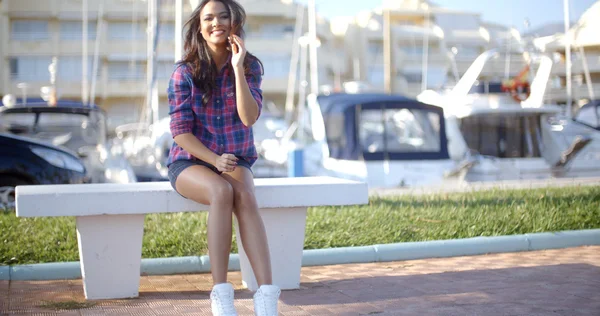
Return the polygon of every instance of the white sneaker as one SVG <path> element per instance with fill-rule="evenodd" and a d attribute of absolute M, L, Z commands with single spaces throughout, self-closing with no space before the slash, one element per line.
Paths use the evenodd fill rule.
<path fill-rule="evenodd" d="M 235 309 L 234 304 L 234 291 L 233 286 L 229 283 L 222 283 L 214 286 L 210 294 L 211 304 L 211 308 L 213 316 L 236 316 L 238 315 Z"/>
<path fill-rule="evenodd" d="M 256 292 L 254 295 L 254 307 L 255 315 L 260 316 L 278 316 L 278 301 L 281 291 L 278 286 L 272 285 L 262 285 Z"/>

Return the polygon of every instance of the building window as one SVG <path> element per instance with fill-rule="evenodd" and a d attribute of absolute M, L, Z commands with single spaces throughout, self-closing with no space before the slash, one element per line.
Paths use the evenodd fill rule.
<path fill-rule="evenodd" d="M 58 81 L 65 81 L 69 82 L 80 81 L 82 80 L 82 57 L 78 56 L 66 56 L 64 57 L 60 57 L 58 61 L 58 71 L 57 75 Z M 93 58 L 89 57 L 88 60 L 88 81 L 92 79 L 93 62 Z M 97 78 L 99 77 L 100 71 L 97 72 Z M 100 67 L 97 68 L 100 69 Z"/>
<path fill-rule="evenodd" d="M 173 41 L 174 41 L 175 37 L 175 25 L 172 23 L 161 23 L 159 26 L 159 32 L 158 36 L 160 40 Z"/>
<path fill-rule="evenodd" d="M 11 22 L 11 31 L 10 36 L 12 40 L 34 41 L 41 40 L 47 40 L 50 38 L 48 30 L 48 21 L 32 20 L 15 20 Z"/>
<path fill-rule="evenodd" d="M 422 56 L 424 55 L 424 51 L 422 46 L 413 45 L 407 46 L 402 45 L 400 49 L 401 49 L 404 54 L 411 56 Z"/>
<path fill-rule="evenodd" d="M 108 24 L 108 38 L 114 40 L 140 40 L 145 38 L 146 33 L 142 31 L 141 24 L 136 23 L 124 22 L 113 22 Z"/>
<path fill-rule="evenodd" d="M 60 26 L 60 36 L 61 40 L 81 40 L 83 35 L 83 26 L 81 21 L 61 21 Z M 95 40 L 96 38 L 97 22 L 89 22 L 87 31 L 89 36 L 87 36 L 88 40 Z"/>
<path fill-rule="evenodd" d="M 459 45 L 461 44 L 454 46 L 456 49 L 456 56 L 460 58 L 462 57 L 469 58 L 473 58 L 479 56 L 482 50 L 479 46 L 465 45 Z"/>
<path fill-rule="evenodd" d="M 258 57 L 263 64 L 264 70 L 264 77 L 268 79 L 276 79 L 287 78 L 288 74 L 289 74 L 290 60 L 291 59 L 289 55 L 281 54 L 262 54 Z"/>
<path fill-rule="evenodd" d="M 383 65 L 379 64 L 380 65 L 373 65 L 369 66 L 368 71 L 368 81 L 372 84 L 377 86 L 378 85 L 382 85 L 384 82 L 384 69 Z"/>
<path fill-rule="evenodd" d="M 146 66 L 138 63 L 126 62 L 111 62 L 108 66 L 108 78 L 112 80 L 133 81 L 137 81 L 146 78 Z"/>
<path fill-rule="evenodd" d="M 258 36 L 268 39 L 274 39 L 289 38 L 293 37 L 294 31 L 294 26 L 289 24 L 277 23 L 265 23 L 260 26 L 260 30 Z"/>
<path fill-rule="evenodd" d="M 440 88 L 447 83 L 447 68 L 431 65 L 427 68 L 427 88 Z M 423 79 L 423 69 L 416 67 L 405 67 L 400 76 L 404 78 L 409 83 L 422 83 Z"/>
<path fill-rule="evenodd" d="M 175 67 L 173 62 L 166 62 L 162 61 L 157 63 L 157 78 L 160 79 L 169 79 L 174 71 L 174 67 Z"/>
<path fill-rule="evenodd" d="M 376 57 L 383 56 L 383 44 L 379 42 L 369 42 L 368 45 L 368 51 L 371 56 Z"/>
<path fill-rule="evenodd" d="M 47 56 L 39 56 L 35 57 L 17 57 L 11 58 L 9 62 L 10 68 L 10 74 L 11 80 L 27 82 L 49 82 L 50 78 L 48 67 L 52 61 L 51 57 Z"/>

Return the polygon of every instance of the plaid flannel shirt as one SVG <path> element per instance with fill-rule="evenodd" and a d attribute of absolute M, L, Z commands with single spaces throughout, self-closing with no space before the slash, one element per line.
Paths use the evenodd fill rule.
<path fill-rule="evenodd" d="M 229 68 L 225 66 L 217 76 L 215 88 L 212 92 L 212 96 L 206 106 L 201 105 L 203 93 L 193 84 L 191 68 L 183 64 L 178 64 L 170 79 L 168 91 L 170 122 L 170 129 L 173 137 L 186 133 L 192 133 L 209 149 L 218 155 L 228 153 L 245 158 L 251 165 L 258 159 L 253 137 L 252 128 L 244 125 L 239 117 L 236 105 L 235 82 L 232 82 L 233 76 L 229 76 Z M 249 72 L 245 75 L 250 91 L 259 106 L 259 116 L 262 109 L 262 92 L 261 88 L 262 74 L 262 68 L 256 59 L 250 66 Z M 198 159 L 173 142 L 169 155 L 167 166 L 178 160 L 193 160 Z"/>

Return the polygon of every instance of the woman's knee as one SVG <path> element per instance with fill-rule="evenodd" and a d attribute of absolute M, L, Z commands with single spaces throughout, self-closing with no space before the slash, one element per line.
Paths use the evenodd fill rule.
<path fill-rule="evenodd" d="M 211 188 L 211 205 L 218 205 L 222 207 L 227 207 L 232 208 L 234 201 L 234 192 L 233 188 L 229 182 L 225 181 L 221 181 L 214 184 Z"/>
<path fill-rule="evenodd" d="M 242 188 L 234 191 L 234 203 L 236 214 L 240 212 L 244 212 L 255 211 L 257 210 L 257 203 L 254 191 L 246 188 Z"/>

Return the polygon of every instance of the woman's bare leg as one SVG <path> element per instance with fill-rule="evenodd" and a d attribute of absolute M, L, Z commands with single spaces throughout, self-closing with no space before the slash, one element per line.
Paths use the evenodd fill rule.
<path fill-rule="evenodd" d="M 253 175 L 250 170 L 244 167 L 237 167 L 233 172 L 223 173 L 222 177 L 230 183 L 233 188 L 234 193 L 234 212 L 238 221 L 241 239 L 259 286 L 266 284 L 272 284 L 272 276 L 270 255 L 264 225 L 259 213 L 255 195 Z"/>
<path fill-rule="evenodd" d="M 187 168 L 177 177 L 176 184 L 177 191 L 182 195 L 199 203 L 209 205 L 208 226 L 208 245 L 212 276 L 214 285 L 227 282 L 227 276 L 229 255 L 231 250 L 232 234 L 233 189 L 229 182 L 208 168 L 203 166 L 192 166 Z"/>

